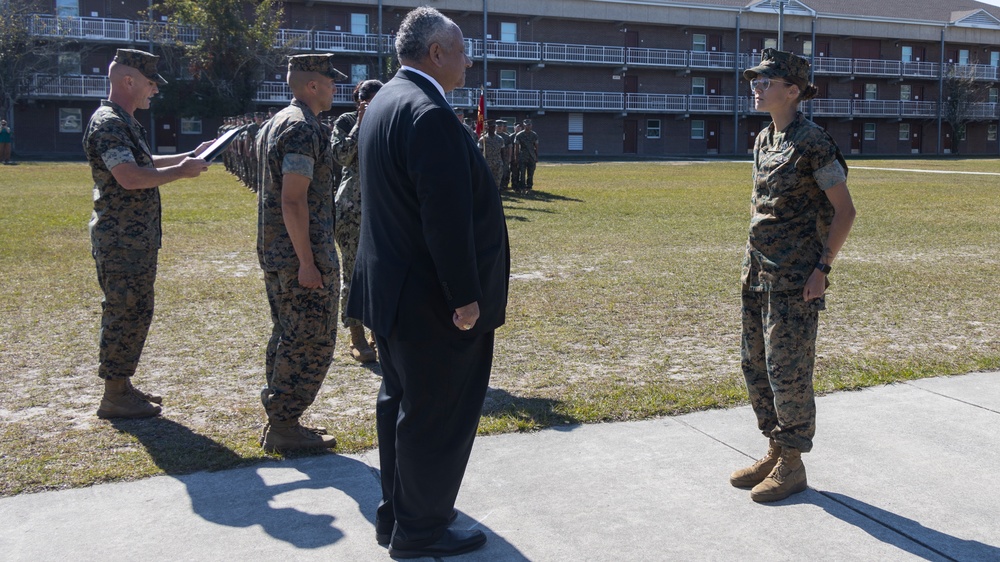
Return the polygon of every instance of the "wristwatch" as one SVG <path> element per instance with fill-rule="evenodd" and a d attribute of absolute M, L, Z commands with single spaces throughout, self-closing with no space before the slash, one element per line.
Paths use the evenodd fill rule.
<path fill-rule="evenodd" d="M 815 266 L 816 269 L 827 275 L 832 271 L 832 267 L 829 265 L 825 264 L 821 262 L 817 262 Z"/>

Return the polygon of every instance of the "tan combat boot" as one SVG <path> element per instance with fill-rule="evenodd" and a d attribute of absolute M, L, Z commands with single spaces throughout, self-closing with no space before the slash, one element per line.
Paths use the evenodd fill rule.
<path fill-rule="evenodd" d="M 770 439 L 768 451 L 765 456 L 750 466 L 733 472 L 730 477 L 730 482 L 732 486 L 739 488 L 751 488 L 762 482 L 768 475 L 774 467 L 781 452 L 781 446 L 776 443 L 773 439 Z"/>
<path fill-rule="evenodd" d="M 799 450 L 787 447 L 783 447 L 777 463 L 768 476 L 751 490 L 751 499 L 756 502 L 763 503 L 779 501 L 807 489 L 807 481 L 805 468 L 801 460 L 801 454 Z"/>
<path fill-rule="evenodd" d="M 264 450 L 268 452 L 283 452 L 307 449 L 331 449 L 336 447 L 336 440 L 333 436 L 327 435 L 325 429 L 316 429 L 304 427 L 296 419 L 288 421 L 269 421 L 266 425 L 260 442 Z"/>
<path fill-rule="evenodd" d="M 128 379 L 124 378 L 121 379 L 105 379 L 105 391 L 96 415 L 101 419 L 118 418 L 146 418 L 155 416 L 160 414 L 161 408 L 141 398 L 131 390 Z"/>
<path fill-rule="evenodd" d="M 148 402 L 160 405 L 162 404 L 162 396 L 146 393 L 133 386 L 131 382 L 131 377 L 126 379 L 129 390 L 140 398 Z"/>
<path fill-rule="evenodd" d="M 362 363 L 368 363 L 376 361 L 376 354 L 365 337 L 363 326 L 350 326 L 351 343 L 350 348 L 352 357 L 356 360 Z"/>

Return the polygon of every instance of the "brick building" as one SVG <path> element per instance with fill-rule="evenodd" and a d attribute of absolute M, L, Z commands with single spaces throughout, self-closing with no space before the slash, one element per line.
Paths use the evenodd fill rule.
<path fill-rule="evenodd" d="M 1000 8 L 969 0 L 558 0 L 295 0 L 286 2 L 280 39 L 299 52 L 335 52 L 342 55 L 341 70 L 354 80 L 387 77 L 378 72 L 396 63 L 392 56 L 392 35 L 406 11 L 425 3 L 438 8 L 461 25 L 474 66 L 467 73 L 466 87 L 451 93 L 452 102 L 474 113 L 481 85 L 485 87 L 489 117 L 513 119 L 533 118 L 543 157 L 656 157 L 747 154 L 768 116 L 755 112 L 742 69 L 755 64 L 762 49 L 777 45 L 779 24 L 782 28 L 782 47 L 811 58 L 819 95 L 801 109 L 829 130 L 845 152 L 864 155 L 961 154 L 999 155 L 997 102 L 1000 59 Z M 53 3 L 35 21 L 34 34 L 43 35 L 56 28 L 93 48 L 84 56 L 68 52 L 60 58 L 59 76 L 35 76 L 33 94 L 15 108 L 16 151 L 25 155 L 80 155 L 81 126 L 107 92 L 106 69 L 117 47 L 149 48 L 147 26 L 137 15 L 148 6 L 147 0 L 46 0 Z M 160 152 L 188 150 L 212 135 L 220 121 L 158 114 L 139 112 Z M 945 116 L 948 76 L 972 77 L 980 96 L 964 109 L 970 120 L 963 138 L 955 138 Z M 261 108 L 284 105 L 290 97 L 280 67 L 269 73 L 256 98 Z M 348 86 L 338 91 L 334 113 L 352 110 Z"/>

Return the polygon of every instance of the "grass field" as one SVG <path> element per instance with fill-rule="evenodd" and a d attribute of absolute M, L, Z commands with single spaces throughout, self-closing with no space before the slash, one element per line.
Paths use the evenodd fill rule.
<path fill-rule="evenodd" d="M 257 396 L 263 381 L 263 351 L 271 327 L 255 252 L 255 197 L 217 166 L 200 178 L 163 187 L 164 236 L 157 287 L 156 315 L 136 380 L 137 386 L 166 395 L 162 419 L 107 422 L 94 416 L 102 388 L 96 372 L 100 299 L 87 231 L 91 205 L 91 181 L 85 164 L 23 164 L 0 171 L 0 495 L 242 465 L 270 458 L 256 444 L 264 419 Z M 739 370 L 739 265 L 747 231 L 750 165 L 744 162 L 555 164 L 538 166 L 536 194 L 504 197 L 513 254 L 508 324 L 499 330 L 493 379 L 480 432 L 529 431 L 558 424 L 636 419 L 744 403 L 744 391 Z M 848 181 L 859 213 L 854 230 L 833 268 L 827 311 L 821 318 L 816 385 L 821 393 L 913 378 L 1000 368 L 1000 304 L 994 281 L 1000 263 L 1000 175 L 935 174 L 866 168 L 957 170 L 1000 174 L 1000 160 L 871 161 L 857 161 Z M 329 428 L 346 452 L 374 446 L 374 398 L 380 382 L 377 372 L 348 359 L 346 331 L 341 331 L 334 365 L 305 423 Z"/>

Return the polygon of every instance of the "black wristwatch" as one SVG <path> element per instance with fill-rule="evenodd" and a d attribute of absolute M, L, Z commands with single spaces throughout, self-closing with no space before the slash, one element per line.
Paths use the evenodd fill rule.
<path fill-rule="evenodd" d="M 825 264 L 821 262 L 817 262 L 815 266 L 816 269 L 827 275 L 832 271 L 832 269 L 830 265 Z"/>

